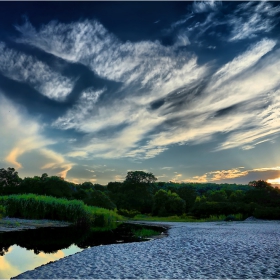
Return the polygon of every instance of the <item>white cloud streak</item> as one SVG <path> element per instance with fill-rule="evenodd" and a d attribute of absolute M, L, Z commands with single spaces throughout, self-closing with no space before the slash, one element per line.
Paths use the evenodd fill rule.
<path fill-rule="evenodd" d="M 137 90 L 131 90 L 124 100 L 112 100 L 109 105 L 102 106 L 95 106 L 98 96 L 106 90 L 92 91 L 82 95 L 77 104 L 64 115 L 56 120 L 53 125 L 61 129 L 73 128 L 86 133 L 94 133 L 100 130 L 120 125 L 125 125 L 124 129 L 114 134 L 113 139 L 93 139 L 89 145 L 82 149 L 78 149 L 67 155 L 72 156 L 85 156 L 94 151 L 96 156 L 109 157 L 144 155 L 144 157 L 153 157 L 164 150 L 164 147 L 144 147 L 139 150 L 137 146 L 139 141 L 143 140 L 146 135 L 166 119 L 157 113 L 147 110 L 151 102 L 170 93 L 178 88 L 192 83 L 207 74 L 207 66 L 198 66 L 196 57 L 187 53 L 177 52 L 175 47 L 164 47 L 158 42 L 145 42 L 133 43 L 127 42 L 123 43 L 111 34 L 97 21 L 87 21 L 67 25 L 54 22 L 43 27 L 38 32 L 28 23 L 18 28 L 23 34 L 21 42 L 28 43 L 67 60 L 83 63 L 100 76 L 117 81 L 123 82 L 125 88 L 134 84 L 138 87 L 148 89 L 140 97 Z"/>
<path fill-rule="evenodd" d="M 174 127 L 165 132 L 161 132 L 150 141 L 150 146 L 164 146 L 172 144 L 190 141 L 195 142 L 204 142 L 209 140 L 216 132 L 231 133 L 226 142 L 221 144 L 220 149 L 226 149 L 256 143 L 263 140 L 263 137 L 271 136 L 278 132 L 280 127 L 279 123 L 279 91 L 273 90 L 280 86 L 280 79 L 277 73 L 280 66 L 280 62 L 278 54 L 278 50 L 272 53 L 261 61 L 260 60 L 264 55 L 271 51 L 275 44 L 274 41 L 265 39 L 249 48 L 249 50 L 239 56 L 216 72 L 206 88 L 201 99 L 197 99 L 187 111 L 178 112 L 176 115 L 182 119 L 181 123 L 183 127 Z M 229 108 L 231 106 L 236 105 L 241 102 L 248 102 L 236 112 L 224 116 L 223 119 L 214 117 L 217 111 Z M 265 102 L 271 102 L 272 105 L 265 109 L 258 109 Z M 188 126 L 187 132 L 184 123 Z M 258 65 L 255 64 L 260 61 Z M 253 126 L 256 128 L 249 128 Z"/>
<path fill-rule="evenodd" d="M 216 11 L 222 4 L 222 2 L 221 1 L 209 0 L 207 1 L 194 1 L 193 4 L 193 11 L 196 13 L 202 13 L 212 11 Z"/>
<path fill-rule="evenodd" d="M 67 174 L 68 171 L 71 170 L 74 165 L 74 164 L 65 160 L 64 156 L 56 152 L 49 149 L 44 148 L 40 150 L 40 152 L 48 161 L 47 163 L 42 166 L 41 165 L 41 169 L 46 171 L 49 170 L 56 170 L 58 175 L 64 178 L 66 178 Z"/>
<path fill-rule="evenodd" d="M 0 93 L 0 118 L 1 136 L 0 141 L 2 149 L 1 153 L 5 160 L 17 168 L 21 168 L 22 164 L 18 161 L 18 157 L 28 151 L 41 148 L 54 143 L 54 141 L 45 138 L 41 136 L 41 129 L 39 124 L 27 116 L 24 112 L 22 108 L 13 104 Z"/>
<path fill-rule="evenodd" d="M 21 42 L 30 44 L 65 59 L 84 64 L 100 76 L 123 83 L 123 90 L 126 94 L 125 98 L 112 100 L 104 105 L 96 106 L 99 97 L 106 89 L 96 91 L 91 89 L 84 92 L 76 105 L 52 124 L 56 127 L 62 129 L 72 128 L 92 135 L 102 130 L 111 131 L 110 137 L 97 138 L 93 136 L 90 142 L 82 147 L 78 147 L 68 154 L 69 157 L 86 157 L 93 156 L 107 158 L 129 157 L 144 158 L 154 157 L 168 148 L 171 144 L 200 143 L 208 141 L 217 133 L 226 133 L 227 139 L 216 149 L 227 149 L 237 147 L 249 148 L 268 140 L 280 131 L 278 89 L 280 84 L 279 67 L 280 67 L 279 50 L 275 49 L 276 41 L 269 39 L 261 39 L 235 58 L 221 67 L 212 75 L 205 89 L 177 111 L 170 111 L 170 103 L 166 102 L 156 110 L 149 110 L 150 103 L 161 98 L 166 98 L 169 93 L 180 88 L 187 88 L 199 83 L 209 74 L 208 65 L 198 65 L 196 56 L 185 51 L 178 51 L 176 46 L 166 47 L 157 42 L 122 42 L 112 35 L 99 22 L 86 20 L 78 23 L 64 24 L 53 22 L 44 26 L 37 32 L 28 22 L 17 29 L 22 32 Z M 219 117 L 219 111 L 225 111 L 236 105 L 236 110 Z M 163 130 L 157 129 L 170 120 L 172 125 L 165 125 Z M 264 101 L 271 105 L 264 109 Z M 173 124 L 172 119 L 180 119 L 177 123 Z M 117 131 L 112 128 L 122 126 Z M 143 91 L 138 95 L 139 88 Z"/>
<path fill-rule="evenodd" d="M 0 42 L 0 72 L 5 76 L 16 81 L 23 82 L 28 84 L 37 90 L 37 91 L 51 99 L 58 101 L 64 101 L 73 88 L 74 83 L 69 79 L 52 70 L 51 68 L 42 62 L 33 57 L 6 47 L 5 44 Z"/>
<path fill-rule="evenodd" d="M 254 1 L 249 2 L 240 4 L 236 11 L 240 11 L 239 12 L 238 16 L 231 16 L 230 20 L 229 20 L 228 24 L 232 26 L 232 31 L 230 36 L 229 41 L 236 41 L 241 40 L 247 38 L 251 38 L 256 37 L 259 33 L 263 32 L 267 33 L 273 29 L 277 21 L 277 14 L 280 13 L 280 6 L 273 7 L 273 5 L 266 1 L 261 1 L 256 4 L 254 8 L 252 6 L 254 5 Z"/>
<path fill-rule="evenodd" d="M 0 156 L 4 158 L 6 162 L 10 164 L 17 169 L 24 167 L 24 164 L 20 162 L 20 156 L 28 152 L 36 150 L 40 152 L 44 157 L 45 163 L 42 169 L 57 169 L 59 175 L 66 177 L 67 171 L 70 170 L 73 164 L 64 160 L 63 156 L 47 148 L 50 145 L 55 143 L 55 141 L 43 136 L 43 128 L 23 110 L 23 108 L 14 104 L 1 94 L 0 95 L 0 122 L 1 132 L 0 145 L 1 147 Z"/>
<path fill-rule="evenodd" d="M 98 120 L 94 117 L 96 113 L 99 109 L 95 105 L 98 100 L 99 96 L 104 92 L 104 89 L 100 90 L 94 90 L 93 88 L 89 88 L 84 90 L 81 95 L 77 103 L 70 109 L 67 112 L 64 116 L 58 118 L 53 124 L 53 126 L 63 129 L 67 129 L 74 128 L 78 130 L 83 131 L 90 132 L 101 128 L 106 125 L 103 118 L 106 118 L 106 115 L 101 115 L 103 122 L 98 122 Z M 111 124 L 108 117 L 108 121 L 107 125 Z"/>
<path fill-rule="evenodd" d="M 44 26 L 37 32 L 31 24 L 27 22 L 22 26 L 17 26 L 17 28 L 22 34 L 22 38 L 18 42 L 26 43 L 37 47 L 47 52 L 67 60 L 84 64 L 100 76 L 108 79 L 125 83 L 126 85 L 130 84 L 141 83 L 142 87 L 147 86 L 152 87 L 163 88 L 169 91 L 174 90 L 179 86 L 188 84 L 188 75 L 194 72 L 191 78 L 197 74 L 205 71 L 205 68 L 199 68 L 196 62 L 196 58 L 187 53 L 176 52 L 174 47 L 165 47 L 157 41 L 153 42 L 147 41 L 132 43 L 128 41 L 123 43 L 117 38 L 106 30 L 99 22 L 95 21 L 86 20 L 82 22 L 67 24 L 52 22 Z M 181 43 L 188 44 L 187 38 L 184 34 L 180 40 Z M 158 91 L 158 95 L 165 95 L 166 91 L 162 93 Z M 176 81 L 172 80 L 176 77 Z"/>

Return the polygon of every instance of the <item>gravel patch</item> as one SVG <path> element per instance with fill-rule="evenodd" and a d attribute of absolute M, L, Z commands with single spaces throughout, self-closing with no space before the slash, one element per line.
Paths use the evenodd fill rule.
<path fill-rule="evenodd" d="M 163 223 L 157 222 L 148 224 L 161 224 L 170 226 L 167 237 L 146 242 L 138 243 L 116 244 L 89 248 L 81 252 L 26 272 L 13 278 L 20 279 L 55 279 L 59 278 L 76 279 L 160 279 L 180 279 L 184 278 L 201 279 L 215 279 L 219 278 L 242 279 L 249 279 L 280 278 L 280 221 L 267 221 L 262 223 L 250 222 L 218 222 L 196 223 Z"/>
<path fill-rule="evenodd" d="M 71 223 L 67 222 L 58 221 L 42 219 L 43 220 L 35 220 L 27 219 L 13 218 L 5 217 L 7 218 L 0 219 L 0 232 L 23 231 L 21 230 L 34 229 L 44 227 L 66 227 L 71 225 Z"/>

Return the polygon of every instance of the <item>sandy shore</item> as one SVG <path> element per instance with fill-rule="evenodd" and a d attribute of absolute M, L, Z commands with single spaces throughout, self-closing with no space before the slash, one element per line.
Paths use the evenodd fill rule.
<path fill-rule="evenodd" d="M 198 223 L 156 223 L 170 226 L 167 237 L 146 242 L 138 243 L 116 244 L 89 248 L 81 252 L 21 274 L 14 278 L 21 279 L 48 279 L 52 278 L 83 279 L 155 279 L 163 278 L 174 279 L 190 278 L 195 279 L 215 279 L 219 278 L 242 279 L 258 279 L 269 278 L 280 279 L 280 222 L 220 222 Z"/>
<path fill-rule="evenodd" d="M 48 220 L 44 219 L 40 220 L 18 219 L 20 218 L 2 218 L 4 219 L 0 219 L 0 232 L 23 231 L 21 230 L 34 229 L 44 227 L 67 227 L 67 226 L 71 225 L 71 223 L 58 221 Z"/>

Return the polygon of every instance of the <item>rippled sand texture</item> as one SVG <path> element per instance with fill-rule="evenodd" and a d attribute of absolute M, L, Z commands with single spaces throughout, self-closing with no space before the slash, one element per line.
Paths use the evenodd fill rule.
<path fill-rule="evenodd" d="M 90 248 L 76 254 L 19 275 L 17 278 L 31 278 L 35 279 L 50 278 L 93 278 L 98 279 L 127 278 L 142 278 L 146 279 L 157 278 L 193 278 L 197 279 L 214 278 L 248 279 L 255 278 L 280 278 L 280 222 L 214 222 L 210 223 L 163 223 L 171 226 L 168 237 L 147 242 L 109 245 Z"/>

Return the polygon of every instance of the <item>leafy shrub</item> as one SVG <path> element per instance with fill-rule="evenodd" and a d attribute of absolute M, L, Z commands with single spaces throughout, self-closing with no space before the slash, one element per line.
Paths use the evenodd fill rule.
<path fill-rule="evenodd" d="M 107 195 L 99 190 L 90 190 L 86 193 L 88 193 L 88 198 L 84 199 L 84 202 L 88 205 L 93 206 L 100 207 L 112 210 L 116 208 L 116 206 Z"/>
<path fill-rule="evenodd" d="M 253 216 L 257 218 L 262 219 L 279 220 L 280 218 L 280 207 L 259 207 L 261 206 L 257 207 L 253 213 Z"/>
<path fill-rule="evenodd" d="M 234 215 L 228 215 L 227 217 L 226 215 L 225 221 L 236 221 L 236 219 Z"/>
<path fill-rule="evenodd" d="M 136 210 L 135 210 L 120 209 L 116 212 L 120 215 L 130 218 L 132 218 L 139 214 L 140 214 L 140 212 Z"/>
<path fill-rule="evenodd" d="M 239 203 L 225 202 L 211 202 L 205 201 L 207 202 L 196 201 L 194 206 L 191 211 L 194 216 L 198 218 L 206 218 L 210 216 L 211 215 L 228 215 L 243 214 L 243 215 L 248 217 L 248 216 L 252 215 L 253 212 L 256 206 L 256 204 L 252 203 L 243 203 L 237 202 Z"/>
<path fill-rule="evenodd" d="M 161 216 L 178 215 L 182 215 L 186 207 L 186 202 L 182 199 L 180 198 L 178 194 L 174 193 L 171 193 L 171 191 L 166 191 L 161 189 L 162 190 L 157 191 L 154 197 L 153 210 L 153 214 L 156 215 Z"/>
<path fill-rule="evenodd" d="M 132 230 L 133 234 L 138 237 L 147 237 L 152 236 L 159 235 L 159 232 L 151 229 L 147 229 L 143 228 L 142 229 L 134 230 Z"/>
<path fill-rule="evenodd" d="M 0 219 L 2 219 L 6 214 L 6 210 L 4 206 L 0 205 Z"/>

